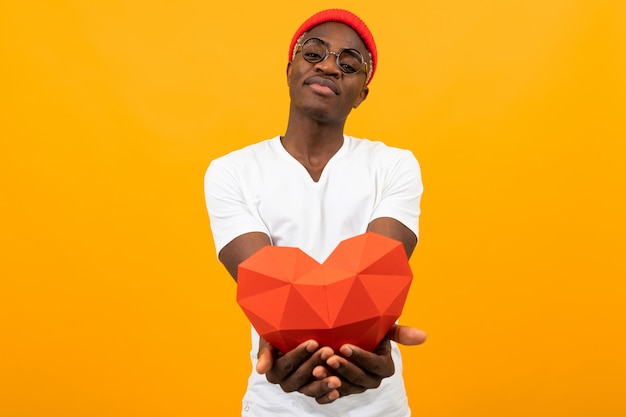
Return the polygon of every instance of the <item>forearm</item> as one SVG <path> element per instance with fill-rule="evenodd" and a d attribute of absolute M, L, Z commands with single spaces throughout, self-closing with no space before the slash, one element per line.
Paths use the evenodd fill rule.
<path fill-rule="evenodd" d="M 376 233 L 399 241 L 403 243 L 407 257 L 410 258 L 417 244 L 417 238 L 411 230 L 399 221 L 388 217 L 382 217 L 374 220 L 368 225 L 367 231 Z"/>
<path fill-rule="evenodd" d="M 272 244 L 269 238 L 266 234 L 259 232 L 251 232 L 239 236 L 226 245 L 219 253 L 219 258 L 230 274 L 236 281 L 239 264 L 251 256 L 263 247 Z"/>

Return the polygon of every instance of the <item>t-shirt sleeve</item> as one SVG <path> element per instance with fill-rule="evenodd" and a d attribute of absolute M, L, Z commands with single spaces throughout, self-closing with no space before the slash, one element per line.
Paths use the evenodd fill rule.
<path fill-rule="evenodd" d="M 210 220 L 211 228 L 217 254 L 230 242 L 238 236 L 251 232 L 262 232 L 269 236 L 269 232 L 246 196 L 246 189 L 238 172 L 237 166 L 222 158 L 212 161 L 205 174 L 204 181 L 205 200 Z"/>
<path fill-rule="evenodd" d="M 383 217 L 388 217 L 393 218 L 399 221 L 411 230 L 419 239 L 419 226 L 420 204 L 423 188 L 420 166 L 417 160 L 411 151 L 402 150 L 398 158 L 393 158 L 397 161 L 389 170 L 384 182 L 384 187 L 379 201 L 371 217 L 370 221 Z"/>

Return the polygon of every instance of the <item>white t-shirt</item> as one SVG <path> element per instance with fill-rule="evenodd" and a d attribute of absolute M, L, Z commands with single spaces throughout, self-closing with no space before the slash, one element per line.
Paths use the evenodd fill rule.
<path fill-rule="evenodd" d="M 420 201 L 423 189 L 419 164 L 410 151 L 387 146 L 383 143 L 345 136 L 343 145 L 327 164 L 317 182 L 313 181 L 305 167 L 288 153 L 278 136 L 233 152 L 211 162 L 205 177 L 205 196 L 217 253 L 234 238 L 249 232 L 262 232 L 268 235 L 273 245 L 297 247 L 322 263 L 342 240 L 364 233 L 372 220 L 383 217 L 391 217 L 401 222 L 418 236 L 419 227 Z M 251 351 L 252 371 L 243 401 L 242 416 L 259 417 L 315 416 L 368 417 L 405 417 L 410 415 L 402 377 L 402 363 L 397 345 L 392 342 L 392 354 L 396 369 L 394 376 L 384 379 L 379 388 L 341 398 L 331 404 L 321 405 L 300 393 L 285 393 L 279 385 L 269 383 L 264 376 L 255 373 L 259 336 L 252 327 L 252 347 Z"/>

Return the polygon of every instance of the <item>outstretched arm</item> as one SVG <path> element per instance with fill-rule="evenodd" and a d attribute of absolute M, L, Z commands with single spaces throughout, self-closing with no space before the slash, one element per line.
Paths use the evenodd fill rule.
<path fill-rule="evenodd" d="M 418 345 L 424 343 L 426 339 L 426 332 L 412 327 L 395 325 L 372 353 L 350 344 L 343 345 L 338 352 L 327 359 L 324 366 L 317 366 L 312 372 L 320 382 L 316 385 L 312 383 L 307 386 L 309 390 L 316 388 L 306 394 L 316 397 L 317 403 L 330 403 L 342 396 L 363 392 L 369 389 L 376 388 L 381 384 L 382 380 L 394 374 L 395 368 L 391 354 L 391 340 L 404 345 Z M 384 217 L 373 220 L 367 230 L 402 242 L 409 259 L 417 243 L 417 238 L 413 232 L 400 222 L 392 218 Z M 332 386 L 338 386 L 330 390 L 328 381 L 332 381 Z"/>
<path fill-rule="evenodd" d="M 258 359 L 256 368 L 257 372 L 266 375 L 268 381 L 280 385 L 285 392 L 298 391 L 306 393 L 327 389 L 334 389 L 339 387 L 338 379 L 334 377 L 319 382 L 313 375 L 313 368 L 324 365 L 326 360 L 334 354 L 333 350 L 329 347 L 320 347 L 316 341 L 312 340 L 303 343 L 289 352 L 280 352 L 261 337 L 259 344 Z M 219 252 L 219 258 L 233 278 L 237 280 L 238 265 L 265 246 L 271 244 L 269 237 L 264 233 L 252 232 L 241 235 L 230 242 Z M 313 383 L 314 389 L 308 386 Z"/>

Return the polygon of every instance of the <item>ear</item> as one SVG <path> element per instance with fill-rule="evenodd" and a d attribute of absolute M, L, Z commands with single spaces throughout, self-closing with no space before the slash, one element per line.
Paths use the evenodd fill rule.
<path fill-rule="evenodd" d="M 287 83 L 289 86 L 289 82 L 292 70 L 292 63 L 293 62 L 289 61 L 286 68 Z"/>
<path fill-rule="evenodd" d="M 367 97 L 369 92 L 369 88 L 366 86 L 365 86 L 357 98 L 354 105 L 352 107 L 356 109 Z"/>

